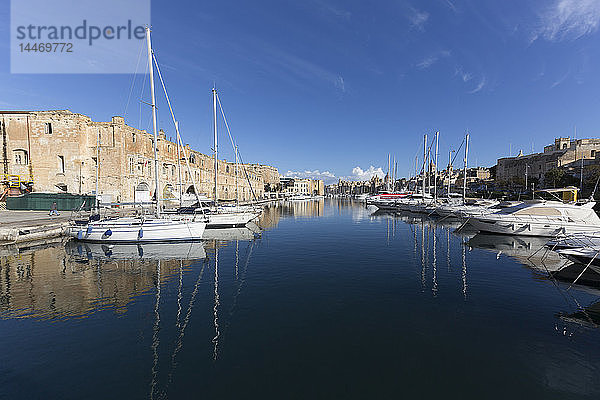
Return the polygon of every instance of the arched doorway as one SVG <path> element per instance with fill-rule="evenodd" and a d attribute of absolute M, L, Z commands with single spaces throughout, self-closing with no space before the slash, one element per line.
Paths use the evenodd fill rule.
<path fill-rule="evenodd" d="M 141 182 L 136 186 L 135 191 L 134 198 L 134 202 L 150 202 L 150 189 L 149 185 L 145 182 Z"/>

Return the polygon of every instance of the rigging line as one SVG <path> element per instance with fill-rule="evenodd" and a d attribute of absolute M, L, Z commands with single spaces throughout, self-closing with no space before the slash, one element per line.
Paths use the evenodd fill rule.
<path fill-rule="evenodd" d="M 125 108 L 124 113 L 123 115 L 126 116 L 127 114 L 128 107 L 130 103 L 131 98 L 135 84 L 135 82 L 137 75 L 140 61 L 142 52 L 144 45 L 140 45 L 140 50 L 138 54 L 138 57 L 136 65 L 135 72 L 133 75 L 130 87 L 130 89 Z"/>
<path fill-rule="evenodd" d="M 166 88 L 158 63 L 156 56 L 153 51 L 152 56 L 157 69 L 157 71 L 167 102 L 168 106 L 176 131 L 177 145 L 181 147 L 183 151 L 189 175 L 194 189 L 195 195 L 200 207 L 200 200 L 194 176 L 189 165 L 189 159 L 187 155 L 187 151 L 183 145 L 179 131 L 178 125 L 176 121 L 169 97 Z M 204 209 L 201 207 L 202 213 L 204 213 Z M 183 183 L 184 182 L 180 182 L 180 188 Z"/>
<path fill-rule="evenodd" d="M 465 141 L 464 137 L 463 139 L 460 146 L 459 147 L 455 152 L 454 156 L 451 163 L 453 166 L 454 162 L 454 161 L 458 155 L 462 147 L 465 142 Z"/>
<path fill-rule="evenodd" d="M 142 103 L 141 99 L 143 95 L 145 89 L 146 81 L 146 76 L 148 75 L 149 67 L 149 63 L 146 59 L 145 63 L 146 67 L 146 72 L 144 75 L 143 84 L 140 93 L 140 101 L 139 106 L 140 108 L 139 121 L 138 125 L 139 129 L 142 129 Z"/>
<path fill-rule="evenodd" d="M 223 109 L 220 102 L 219 96 L 217 93 L 217 99 L 223 118 L 228 134 L 235 152 L 236 152 L 238 157 L 239 157 L 240 163 L 245 174 L 249 185 L 250 190 L 254 199 L 254 200 L 258 201 L 258 199 L 253 189 L 252 184 L 250 180 L 244 163 L 240 153 L 233 140 L 229 129 Z"/>

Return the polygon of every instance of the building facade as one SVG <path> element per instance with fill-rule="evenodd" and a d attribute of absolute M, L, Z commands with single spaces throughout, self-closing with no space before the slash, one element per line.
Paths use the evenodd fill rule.
<path fill-rule="evenodd" d="M 94 194 L 98 182 L 98 193 L 104 201 L 119 202 L 139 202 L 150 201 L 156 191 L 153 134 L 127 125 L 122 117 L 116 116 L 109 122 L 96 122 L 84 115 L 62 110 L 58 111 L 19 112 L 11 111 L 0 112 L 0 137 L 2 149 L 0 170 L 6 186 L 7 176 L 18 176 L 21 181 L 32 182 L 32 190 L 39 192 L 64 192 L 80 194 Z M 159 196 L 164 199 L 179 198 L 179 192 L 190 194 L 197 193 L 212 198 L 215 193 L 215 178 L 214 158 L 192 149 L 187 145 L 182 149 L 161 130 L 158 136 L 158 152 Z M 217 176 L 217 195 L 220 200 L 231 200 L 237 198 L 241 201 L 262 197 L 266 184 L 275 185 L 279 184 L 279 174 L 275 167 L 257 164 L 237 164 L 218 159 Z"/>
<path fill-rule="evenodd" d="M 539 182 L 543 182 L 544 175 L 551 169 L 556 168 L 574 166 L 579 163 L 595 159 L 597 154 L 600 150 L 600 139 L 584 139 L 556 138 L 554 144 L 545 146 L 543 153 L 536 153 L 525 155 L 521 152 L 517 157 L 507 157 L 498 159 L 497 165 L 496 178 L 499 181 L 507 182 L 516 178 L 524 179 L 526 172 L 530 179 L 533 178 L 538 179 Z"/>

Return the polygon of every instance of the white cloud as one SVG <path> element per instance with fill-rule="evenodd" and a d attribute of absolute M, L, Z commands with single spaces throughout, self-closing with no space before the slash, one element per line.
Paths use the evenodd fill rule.
<path fill-rule="evenodd" d="M 341 178 L 345 180 L 358 181 L 363 181 L 370 180 L 372 177 L 377 176 L 381 178 L 385 177 L 385 173 L 381 167 L 375 167 L 371 165 L 367 170 L 363 170 L 361 167 L 357 166 L 352 169 L 352 175 Z"/>
<path fill-rule="evenodd" d="M 434 64 L 442 58 L 450 56 L 451 52 L 447 50 L 443 50 L 443 51 L 438 52 L 431 55 L 425 58 L 420 62 L 416 64 L 417 68 L 422 69 L 426 69 L 433 65 Z"/>
<path fill-rule="evenodd" d="M 346 91 L 345 84 L 343 77 L 340 75 L 338 75 L 337 79 L 334 83 L 336 87 L 337 88 L 343 92 L 345 92 Z"/>
<path fill-rule="evenodd" d="M 460 77 L 461 78 L 463 82 L 467 82 L 471 80 L 473 77 L 473 75 L 471 73 L 464 71 L 461 67 L 457 67 L 455 71 L 455 75 Z"/>
<path fill-rule="evenodd" d="M 480 81 L 476 87 L 468 92 L 469 94 L 473 94 L 478 92 L 484 88 L 487 82 L 485 76 L 483 77 L 482 77 Z"/>
<path fill-rule="evenodd" d="M 317 169 L 316 170 L 294 171 L 288 170 L 285 175 L 287 177 L 296 178 L 300 178 L 319 179 L 323 180 L 325 184 L 329 184 L 337 182 L 337 177 L 332 172 L 328 171 L 321 171 Z"/>
<path fill-rule="evenodd" d="M 429 18 L 429 13 L 415 9 L 416 8 L 410 8 L 408 17 L 412 27 L 423 32 L 425 24 Z"/>
<path fill-rule="evenodd" d="M 596 0 L 556 0 L 550 8 L 543 12 L 540 18 L 541 26 L 533 33 L 532 42 L 541 37 L 550 41 L 573 40 L 592 33 L 596 31 L 600 25 L 600 1 Z"/>

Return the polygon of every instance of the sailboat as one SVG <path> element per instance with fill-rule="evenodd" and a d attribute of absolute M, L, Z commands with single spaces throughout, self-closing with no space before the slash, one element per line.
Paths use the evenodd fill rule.
<path fill-rule="evenodd" d="M 146 34 L 148 50 L 152 113 L 154 140 L 153 145 L 154 153 L 156 208 L 154 217 L 148 218 L 144 216 L 136 217 L 121 217 L 96 221 L 70 227 L 68 235 L 77 240 L 90 242 L 113 243 L 131 243 L 162 242 L 200 240 L 206 227 L 205 218 L 201 215 L 191 215 L 176 219 L 168 218 L 161 214 L 160 189 L 157 146 L 158 142 L 157 131 L 156 103 L 155 98 L 151 40 L 149 27 L 146 27 Z"/>
<path fill-rule="evenodd" d="M 217 92 L 214 87 L 212 90 L 213 101 L 214 155 L 214 189 L 213 204 L 203 207 L 203 203 L 198 196 L 198 201 L 196 205 L 178 210 L 178 214 L 196 214 L 200 212 L 207 218 L 207 229 L 244 227 L 250 222 L 259 217 L 262 211 L 252 206 L 239 206 L 237 185 L 238 183 L 238 149 L 231 136 L 222 108 L 220 107 L 235 154 L 236 160 L 236 204 L 233 206 L 225 206 L 219 205 L 218 196 L 218 146 L 217 123 L 217 102 L 219 102 Z"/>

